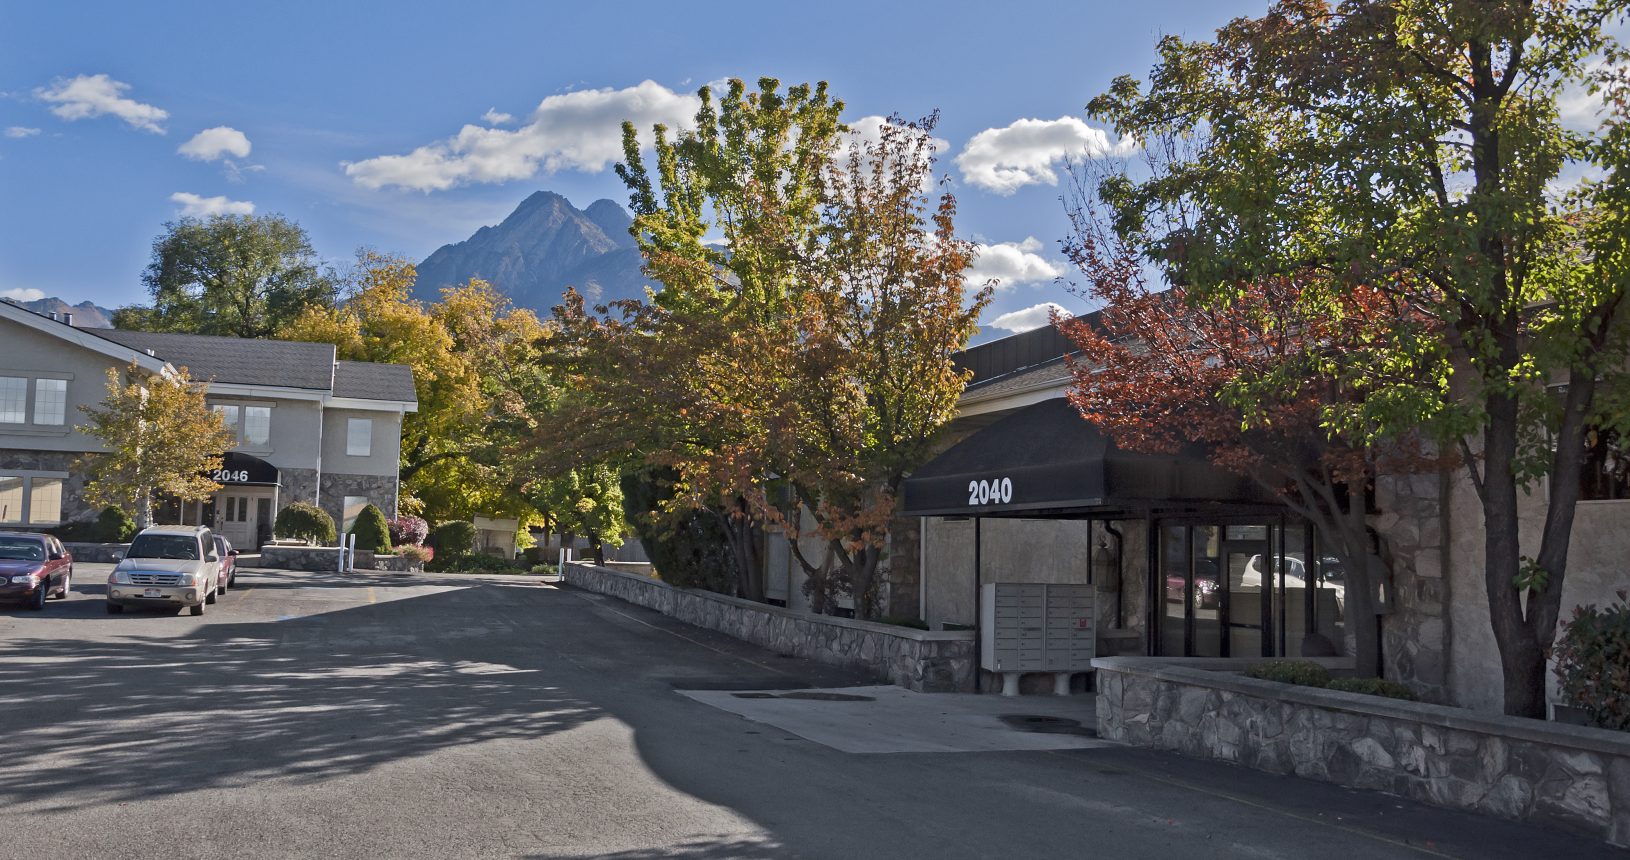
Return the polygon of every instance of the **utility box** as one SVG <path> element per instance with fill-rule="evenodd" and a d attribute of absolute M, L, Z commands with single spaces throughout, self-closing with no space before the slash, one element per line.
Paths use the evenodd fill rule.
<path fill-rule="evenodd" d="M 1060 673 L 1058 688 L 1067 692 L 1068 674 L 1090 670 L 1096 642 L 1095 588 L 1084 584 L 988 583 L 981 588 L 981 666 L 986 670 L 1004 674 L 1004 695 L 1010 687 L 1016 695 L 1018 674 L 1029 672 Z"/>

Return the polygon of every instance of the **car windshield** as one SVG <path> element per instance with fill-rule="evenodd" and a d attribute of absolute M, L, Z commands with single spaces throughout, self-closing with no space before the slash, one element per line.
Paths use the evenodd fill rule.
<path fill-rule="evenodd" d="M 199 560 L 198 541 L 190 535 L 158 534 L 143 534 L 137 536 L 132 543 L 126 557 L 133 558 L 171 559 L 176 560 Z"/>
<path fill-rule="evenodd" d="M 0 559 L 7 560 L 41 561 L 45 560 L 45 553 L 41 544 L 37 541 L 14 538 L 10 539 L 0 538 Z"/>

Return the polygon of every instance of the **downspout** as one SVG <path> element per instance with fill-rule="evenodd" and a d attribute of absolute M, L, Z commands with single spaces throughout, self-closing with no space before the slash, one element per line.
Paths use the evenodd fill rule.
<path fill-rule="evenodd" d="M 1116 578 L 1115 607 L 1115 619 L 1117 628 L 1121 628 L 1123 624 L 1124 592 L 1125 587 L 1124 576 L 1123 535 L 1108 519 L 1102 522 L 1105 533 L 1115 538 L 1115 574 Z"/>
<path fill-rule="evenodd" d="M 926 575 L 926 535 L 929 519 L 924 517 L 919 519 L 919 544 L 918 553 L 919 581 L 919 615 L 926 624 L 929 618 L 927 602 Z M 790 588 L 790 572 L 789 574 L 789 590 Z"/>

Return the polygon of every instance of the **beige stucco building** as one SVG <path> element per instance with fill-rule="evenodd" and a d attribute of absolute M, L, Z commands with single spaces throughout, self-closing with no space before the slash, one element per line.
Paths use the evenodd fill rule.
<path fill-rule="evenodd" d="M 336 360 L 333 345 L 83 328 L 0 301 L 0 528 L 46 528 L 95 515 L 81 494 L 85 477 L 75 463 L 102 450 L 97 440 L 79 431 L 82 405 L 99 403 L 105 395 L 107 370 L 153 375 L 184 366 L 194 379 L 208 383 L 207 398 L 238 438 L 214 479 L 224 487 L 206 502 L 160 506 L 160 521 L 210 524 L 240 547 L 255 547 L 269 538 L 274 514 L 291 501 L 311 502 L 327 510 L 342 527 L 370 502 L 394 517 L 399 495 L 400 443 L 403 415 L 418 408 L 411 370 L 405 366 Z"/>

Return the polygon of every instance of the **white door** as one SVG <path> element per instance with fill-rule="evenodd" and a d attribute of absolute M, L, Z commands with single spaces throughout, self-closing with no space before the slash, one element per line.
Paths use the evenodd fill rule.
<path fill-rule="evenodd" d="M 255 545 L 257 507 L 249 494 L 224 491 L 219 496 L 219 505 L 221 510 L 220 529 L 221 534 L 236 547 L 251 547 Z"/>

